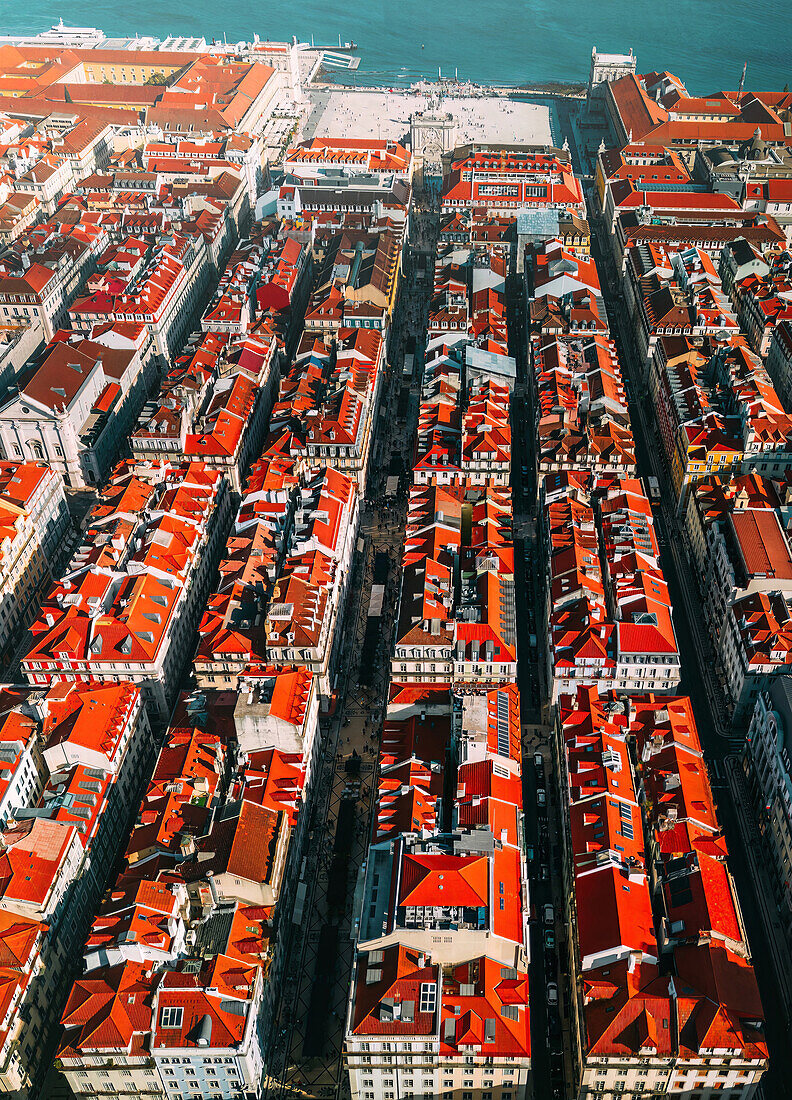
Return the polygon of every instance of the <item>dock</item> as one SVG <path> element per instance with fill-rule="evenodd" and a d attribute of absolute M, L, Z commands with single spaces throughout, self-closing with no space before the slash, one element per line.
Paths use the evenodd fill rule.
<path fill-rule="evenodd" d="M 337 69 L 354 70 L 358 68 L 360 64 L 360 57 L 340 52 L 335 48 L 332 50 L 323 50 L 321 63 L 324 67 Z"/>

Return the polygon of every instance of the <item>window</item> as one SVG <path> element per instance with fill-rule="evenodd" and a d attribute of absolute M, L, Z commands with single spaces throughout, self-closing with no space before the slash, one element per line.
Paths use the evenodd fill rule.
<path fill-rule="evenodd" d="M 160 1026 L 163 1028 L 178 1028 L 182 1026 L 183 1012 L 182 1007 L 165 1007 L 161 1009 L 160 1018 Z"/>
<path fill-rule="evenodd" d="M 421 983 L 420 992 L 419 1011 L 423 1013 L 434 1013 L 436 1006 L 436 1002 L 437 990 L 435 985 L 430 982 Z"/>

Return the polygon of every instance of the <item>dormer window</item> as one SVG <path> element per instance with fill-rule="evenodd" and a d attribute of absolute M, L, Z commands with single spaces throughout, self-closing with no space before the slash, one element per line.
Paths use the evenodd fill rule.
<path fill-rule="evenodd" d="M 160 1027 L 171 1029 L 179 1028 L 182 1026 L 183 1014 L 183 1007 L 162 1007 L 160 1015 Z"/>
<path fill-rule="evenodd" d="M 423 982 L 420 987 L 419 1011 L 422 1013 L 434 1013 L 436 1007 L 437 989 L 435 983 Z"/>

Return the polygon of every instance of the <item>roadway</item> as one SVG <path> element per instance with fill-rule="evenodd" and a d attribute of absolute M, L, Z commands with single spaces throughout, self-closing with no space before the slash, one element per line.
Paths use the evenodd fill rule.
<path fill-rule="evenodd" d="M 532 1078 L 534 1096 L 543 1100 L 563 1097 L 562 1026 L 558 1008 L 547 1003 L 547 985 L 554 982 L 562 996 L 558 972 L 558 947 L 544 941 L 558 938 L 562 928 L 555 922 L 547 926 L 542 919 L 546 905 L 551 904 L 556 915 L 560 912 L 560 853 L 552 839 L 557 838 L 555 787 L 551 780 L 552 758 L 548 727 L 542 723 L 543 707 L 542 657 L 545 638 L 542 552 L 537 533 L 537 487 L 535 474 L 533 389 L 527 353 L 525 299 L 521 276 L 510 279 L 507 303 L 510 352 L 517 362 L 517 378 L 512 401 L 512 480 L 515 556 L 515 583 L 517 606 L 525 611 L 517 618 L 518 678 L 521 712 L 523 805 L 530 905 L 529 938 L 530 955 L 529 970 Z M 544 805 L 539 802 L 538 791 L 544 792 Z"/>

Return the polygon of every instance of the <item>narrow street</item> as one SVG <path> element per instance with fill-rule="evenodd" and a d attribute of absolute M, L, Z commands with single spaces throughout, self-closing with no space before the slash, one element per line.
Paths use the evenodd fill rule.
<path fill-rule="evenodd" d="M 270 1097 L 348 1097 L 348 1078 L 343 1065 L 343 1038 L 354 954 L 354 893 L 360 869 L 366 857 L 377 788 L 379 747 L 387 699 L 391 647 L 399 590 L 400 565 L 408 501 L 402 486 L 397 496 L 385 496 L 388 471 L 392 458 L 411 468 L 420 384 L 419 371 L 414 374 L 405 422 L 399 419 L 404 352 L 407 339 L 424 334 L 431 283 L 423 285 L 414 255 L 406 270 L 389 338 L 389 372 L 372 447 L 370 471 L 344 620 L 335 713 L 323 723 L 323 766 L 309 811 L 311 819 L 301 875 L 305 893 L 296 903 L 287 934 L 287 959 L 270 1078 L 265 1084 Z M 413 232 L 413 245 L 434 254 L 438 225 L 437 214 L 417 212 Z M 373 584 L 385 583 L 381 616 L 368 616 Z"/>
<path fill-rule="evenodd" d="M 517 360 L 517 377 L 512 404 L 512 495 L 514 515 L 515 581 L 518 604 L 526 610 L 517 621 L 518 661 L 523 753 L 522 763 L 523 805 L 531 917 L 529 926 L 530 958 L 532 1081 L 535 1098 L 559 1098 L 564 1096 L 563 1039 L 562 995 L 563 981 L 559 980 L 560 941 L 564 929 L 556 920 L 549 924 L 544 920 L 545 906 L 552 905 L 556 916 L 563 911 L 560 876 L 560 840 L 553 774 L 552 730 L 546 723 L 545 688 L 542 670 L 545 658 L 544 565 L 538 510 L 534 439 L 535 421 L 524 290 L 521 277 L 515 277 L 509 301 L 510 352 Z M 547 985 L 554 984 L 559 992 L 559 1006 L 548 1006 Z M 539 791 L 544 792 L 544 804 L 539 804 Z M 549 934 L 555 941 L 552 946 L 545 942 Z"/>

